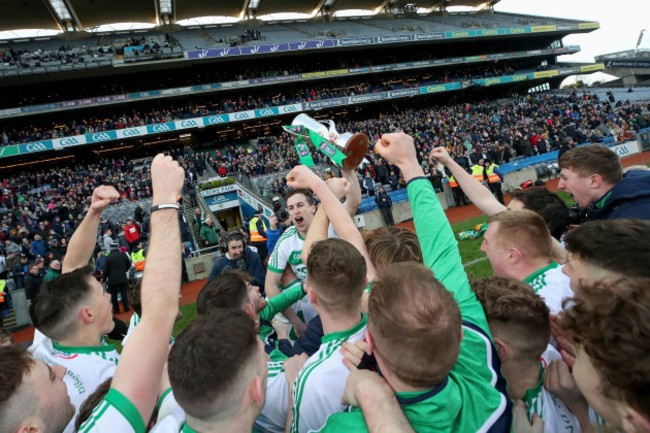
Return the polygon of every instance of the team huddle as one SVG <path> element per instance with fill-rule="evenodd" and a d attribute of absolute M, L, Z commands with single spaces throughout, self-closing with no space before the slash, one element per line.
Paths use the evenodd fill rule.
<path fill-rule="evenodd" d="M 436 148 L 429 157 L 447 167 L 470 200 L 491 218 L 482 244 L 495 276 L 473 280 L 466 275 L 452 228 L 418 160 L 412 138 L 404 133 L 383 134 L 373 151 L 398 168 L 405 179 L 416 232 L 393 226 L 366 233 L 359 231 L 352 218 L 362 199 L 354 172 L 324 181 L 307 167 L 298 165 L 288 175 L 287 209 L 292 223 L 269 254 L 263 297 L 252 276 L 240 271 L 225 272 L 207 281 L 196 301 L 198 315 L 169 345 L 178 311 L 181 280 L 181 242 L 176 201 L 183 185 L 184 171 L 170 156 L 156 155 L 151 168 L 153 195 L 147 262 L 137 296 L 138 318 L 120 355 L 104 338 L 113 328 L 111 301 L 89 267 L 102 211 L 119 197 L 114 188 L 105 185 L 94 190 L 89 211 L 71 238 L 60 276 L 44 286 L 29 308 L 36 330 L 32 347 L 0 346 L 0 432 L 261 432 L 516 432 L 605 431 L 650 432 L 650 291 L 650 194 L 640 198 L 626 194 L 630 183 L 648 191 L 650 173 L 636 170 L 623 174 L 617 155 L 602 145 L 574 148 L 561 158 L 561 185 L 583 208 L 595 203 L 592 221 L 576 226 L 558 241 L 554 228 L 558 196 L 537 190 L 517 195 L 506 208 L 491 192 L 455 163 L 444 148 Z"/>

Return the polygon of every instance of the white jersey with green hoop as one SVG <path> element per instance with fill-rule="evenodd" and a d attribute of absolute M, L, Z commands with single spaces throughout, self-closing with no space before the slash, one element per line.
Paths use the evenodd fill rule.
<path fill-rule="evenodd" d="M 304 238 L 301 237 L 295 226 L 292 226 L 285 230 L 285 231 L 277 242 L 272 254 L 269 259 L 267 266 L 270 271 L 277 273 L 283 273 L 287 265 L 290 265 L 297 277 L 304 283 L 306 276 L 306 267 L 301 258 L 302 249 L 304 244 Z"/>
<path fill-rule="evenodd" d="M 266 390 L 266 397 L 263 408 L 254 425 L 254 429 L 261 433 L 284 433 L 286 425 L 289 407 L 289 390 L 284 369 L 284 360 L 277 362 L 267 362 L 268 370 L 268 376 Z"/>
<path fill-rule="evenodd" d="M 367 317 L 362 315 L 362 320 L 353 328 L 346 331 L 331 333 L 324 336 L 319 350 L 310 357 L 304 365 L 294 383 L 293 396 L 291 433 L 305 433 L 318 430 L 324 426 L 329 415 L 343 411 L 348 407 L 341 404 L 341 400 L 349 372 L 343 363 L 343 356 L 340 349 L 344 341 L 348 341 L 352 343 L 364 339 L 367 326 Z"/>
<path fill-rule="evenodd" d="M 579 421 L 564 403 L 555 395 L 546 390 L 543 385 L 543 371 L 550 362 L 557 359 L 561 359 L 561 355 L 553 346 L 549 344 L 545 352 L 542 354 L 541 361 L 539 383 L 533 388 L 528 390 L 522 400 L 526 403 L 528 418 L 532 419 L 533 414 L 537 414 L 544 422 L 544 433 L 579 433 L 581 430 Z"/>
<path fill-rule="evenodd" d="M 74 423 L 80 406 L 97 388 L 101 384 L 108 379 L 113 377 L 120 356 L 113 345 L 108 345 L 102 338 L 101 345 L 90 347 L 75 347 L 61 346 L 41 334 L 35 336 L 35 344 L 30 349 L 32 356 L 51 366 L 61 366 L 67 369 L 64 379 L 71 402 L 75 406 L 76 414 L 63 432 L 70 433 L 74 431 Z"/>
<path fill-rule="evenodd" d="M 145 433 L 146 429 L 143 419 L 135 406 L 125 396 L 115 389 L 111 388 L 100 404 L 94 409 L 90 417 L 81 426 L 77 432 L 81 433 Z"/>
<path fill-rule="evenodd" d="M 151 432 L 152 433 L 177 433 L 181 432 L 182 428 L 186 421 L 186 416 L 184 411 L 177 402 L 170 387 L 162 396 L 158 404 L 159 412 L 157 422 Z"/>
<path fill-rule="evenodd" d="M 554 261 L 549 265 L 540 269 L 523 280 L 532 286 L 536 293 L 544 299 L 546 304 L 549 308 L 551 314 L 555 315 L 563 310 L 562 303 L 565 299 L 574 297 L 574 295 L 570 287 L 570 278 L 562 272 L 563 267 L 556 262 Z"/>

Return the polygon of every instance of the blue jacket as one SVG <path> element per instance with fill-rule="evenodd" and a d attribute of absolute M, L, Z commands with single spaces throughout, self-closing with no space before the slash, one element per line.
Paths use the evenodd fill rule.
<path fill-rule="evenodd" d="M 45 241 L 43 239 L 39 240 L 36 240 L 32 241 L 31 247 L 32 253 L 36 256 L 38 256 L 45 257 L 46 251 Z"/>
<path fill-rule="evenodd" d="M 225 256 L 219 259 L 214 265 L 208 278 L 209 281 L 224 273 L 234 270 L 244 270 L 255 279 L 250 284 L 260 287 L 263 291 L 264 287 L 265 277 L 265 271 L 259 255 L 248 248 L 244 250 L 243 262 L 241 258 L 237 260 L 232 260 Z"/>
<path fill-rule="evenodd" d="M 270 229 L 267 229 L 266 233 L 267 241 L 267 247 L 268 255 L 270 256 L 274 249 L 274 248 L 282 233 L 283 232 L 279 229 L 274 230 Z"/>
<path fill-rule="evenodd" d="M 601 207 L 596 207 L 588 211 L 587 216 L 588 220 L 595 220 L 621 218 L 634 218 L 650 220 L 650 171 L 638 170 L 631 170 L 625 174 L 623 179 L 616 184 L 605 197 L 605 201 Z"/>

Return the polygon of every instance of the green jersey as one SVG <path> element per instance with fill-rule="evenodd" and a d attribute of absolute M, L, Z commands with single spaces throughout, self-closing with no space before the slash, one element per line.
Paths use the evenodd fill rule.
<path fill-rule="evenodd" d="M 278 343 L 274 329 L 270 323 L 277 314 L 290 307 L 304 298 L 304 294 L 300 280 L 295 280 L 277 296 L 268 300 L 268 304 L 260 313 L 260 325 L 259 336 L 265 344 L 265 351 L 270 357 L 272 361 L 282 361 L 288 358 L 278 348 Z"/>
<path fill-rule="evenodd" d="M 396 393 L 404 413 L 416 432 L 509 432 L 512 418 L 512 403 L 507 394 L 505 380 L 502 375 L 498 353 L 493 344 L 483 309 L 472 291 L 462 264 L 456 240 L 446 217 L 427 178 L 417 178 L 410 181 L 407 190 L 414 216 L 414 223 L 426 265 L 432 269 L 437 279 L 454 295 L 462 314 L 464 338 L 461 343 L 458 360 L 446 378 L 436 388 L 410 393 Z M 322 432 L 368 432 L 363 415 L 359 408 L 350 408 L 348 412 L 330 415 Z"/>

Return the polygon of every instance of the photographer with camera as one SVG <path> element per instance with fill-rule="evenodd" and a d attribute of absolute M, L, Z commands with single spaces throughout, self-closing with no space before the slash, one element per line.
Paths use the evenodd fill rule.
<path fill-rule="evenodd" d="M 581 220 L 595 220 L 621 218 L 629 218 L 650 219 L 650 172 L 642 170 L 631 170 L 624 174 L 620 161 L 616 153 L 604 145 L 597 143 L 568 150 L 559 160 L 561 171 L 558 188 L 571 195 L 581 209 L 587 212 L 585 216 L 580 215 L 580 210 L 574 208 L 574 213 L 578 213 L 571 223 L 581 222 Z"/>
<path fill-rule="evenodd" d="M 269 227 L 266 231 L 267 239 L 266 247 L 269 255 L 273 252 L 274 247 L 282 234 L 291 224 L 289 214 L 286 209 L 282 205 L 280 196 L 275 196 L 272 198 L 273 208 L 273 213 L 269 218 Z"/>

